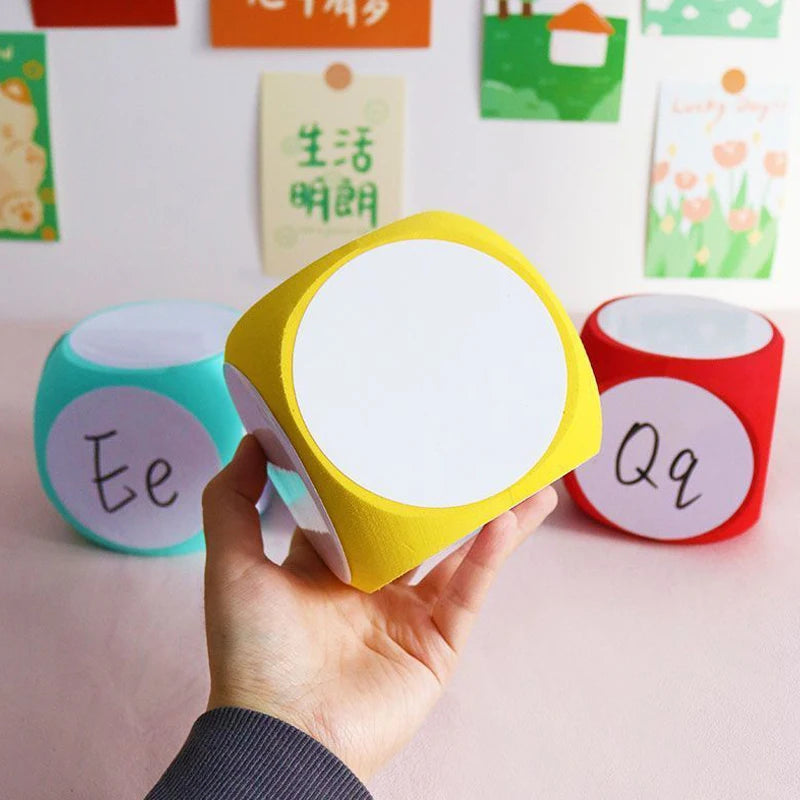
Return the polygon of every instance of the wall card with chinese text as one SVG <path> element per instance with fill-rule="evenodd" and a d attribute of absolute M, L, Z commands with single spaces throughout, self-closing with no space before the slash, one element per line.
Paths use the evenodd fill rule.
<path fill-rule="evenodd" d="M 403 78 L 355 76 L 345 88 L 333 89 L 320 74 L 263 74 L 261 104 L 261 167 L 263 268 L 267 274 L 284 278 L 350 240 L 402 216 L 405 87 Z"/>
<path fill-rule="evenodd" d="M 213 46 L 294 47 L 428 47 L 430 43 L 431 0 L 210 0 L 211 39 Z"/>

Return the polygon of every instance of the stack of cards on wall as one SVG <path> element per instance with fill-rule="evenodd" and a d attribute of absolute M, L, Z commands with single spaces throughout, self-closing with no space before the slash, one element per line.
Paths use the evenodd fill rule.
<path fill-rule="evenodd" d="M 714 300 L 688 296 L 646 295 L 615 299 L 598 308 L 588 319 L 581 335 L 600 387 L 604 426 L 601 453 L 565 479 L 566 486 L 577 503 L 590 515 L 615 528 L 648 538 L 670 542 L 712 542 L 745 532 L 758 521 L 762 508 L 782 365 L 783 339 L 776 327 L 762 315 Z"/>
<path fill-rule="evenodd" d="M 152 555 L 187 552 L 202 546 L 200 501 L 203 486 L 231 457 L 244 431 L 221 376 L 224 341 L 239 315 L 234 310 L 212 304 L 168 301 L 132 304 L 103 311 L 81 322 L 57 342 L 45 364 L 36 399 L 34 433 L 37 462 L 42 483 L 53 504 L 74 528 L 93 541 L 116 550 Z"/>
<path fill-rule="evenodd" d="M 417 215 L 371 233 L 327 255 L 278 286 L 242 316 L 227 341 L 225 371 L 230 391 L 247 429 L 255 433 L 269 458 L 272 483 L 331 570 L 343 581 L 371 592 L 471 533 L 596 453 L 600 443 L 600 413 L 596 384 L 580 340 L 560 302 L 520 252 L 492 231 L 467 219 L 439 212 Z"/>
<path fill-rule="evenodd" d="M 210 0 L 211 42 L 216 46 L 298 47 L 428 47 L 430 42 L 431 0 Z"/>
<path fill-rule="evenodd" d="M 482 117 L 491 118 L 615 122 L 619 119 L 625 59 L 629 0 L 593 0 L 589 3 L 570 0 L 538 0 L 531 2 L 516 0 L 484 0 L 484 45 L 481 96 Z"/>
<path fill-rule="evenodd" d="M 751 278 L 767 279 L 771 276 L 782 212 L 785 204 L 789 135 L 788 89 L 780 86 L 750 86 L 741 70 L 730 70 L 720 84 L 667 83 L 662 87 L 655 147 L 648 224 L 646 275 L 650 277 Z"/>
<path fill-rule="evenodd" d="M 402 216 L 404 144 L 404 83 L 402 78 L 353 76 L 345 65 L 334 65 L 324 74 L 265 74 L 262 79 L 261 118 L 261 164 L 263 268 L 267 274 L 283 278 L 347 241 Z"/>
<path fill-rule="evenodd" d="M 171 26 L 177 23 L 175 0 L 85 0 L 31 0 L 35 25 L 42 27 L 91 27 L 134 26 Z"/>
<path fill-rule="evenodd" d="M 783 7 L 783 0 L 643 0 L 643 28 L 647 35 L 712 36 L 764 38 L 778 37 Z"/>
<path fill-rule="evenodd" d="M 53 241 L 59 238 L 56 209 L 48 107 L 46 48 L 44 34 L 0 33 L 0 238 Z"/>

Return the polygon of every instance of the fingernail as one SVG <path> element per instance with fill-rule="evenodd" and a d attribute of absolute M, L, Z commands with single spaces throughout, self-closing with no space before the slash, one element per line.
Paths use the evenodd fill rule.
<path fill-rule="evenodd" d="M 241 454 L 247 442 L 253 436 L 250 434 L 246 434 L 242 439 L 239 444 L 234 454 L 234 459 L 238 458 Z"/>

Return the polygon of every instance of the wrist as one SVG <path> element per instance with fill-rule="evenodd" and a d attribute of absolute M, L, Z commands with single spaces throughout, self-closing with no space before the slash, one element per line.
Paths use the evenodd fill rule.
<path fill-rule="evenodd" d="M 227 689 L 223 691 L 211 689 L 206 709 L 207 712 L 223 708 L 238 708 L 266 715 L 289 725 L 314 739 L 332 752 L 336 752 L 328 738 L 314 725 L 295 710 L 288 708 L 284 705 L 270 701 L 262 695 L 242 690 L 233 690 Z"/>

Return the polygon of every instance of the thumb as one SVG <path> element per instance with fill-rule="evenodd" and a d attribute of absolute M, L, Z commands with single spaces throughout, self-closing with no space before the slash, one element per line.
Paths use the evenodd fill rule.
<path fill-rule="evenodd" d="M 256 438 L 248 433 L 242 440 L 231 462 L 210 481 L 203 493 L 203 515 L 207 554 L 207 569 L 212 570 L 237 570 L 265 560 L 259 514 L 255 506 L 262 493 L 266 482 L 266 458 Z"/>

